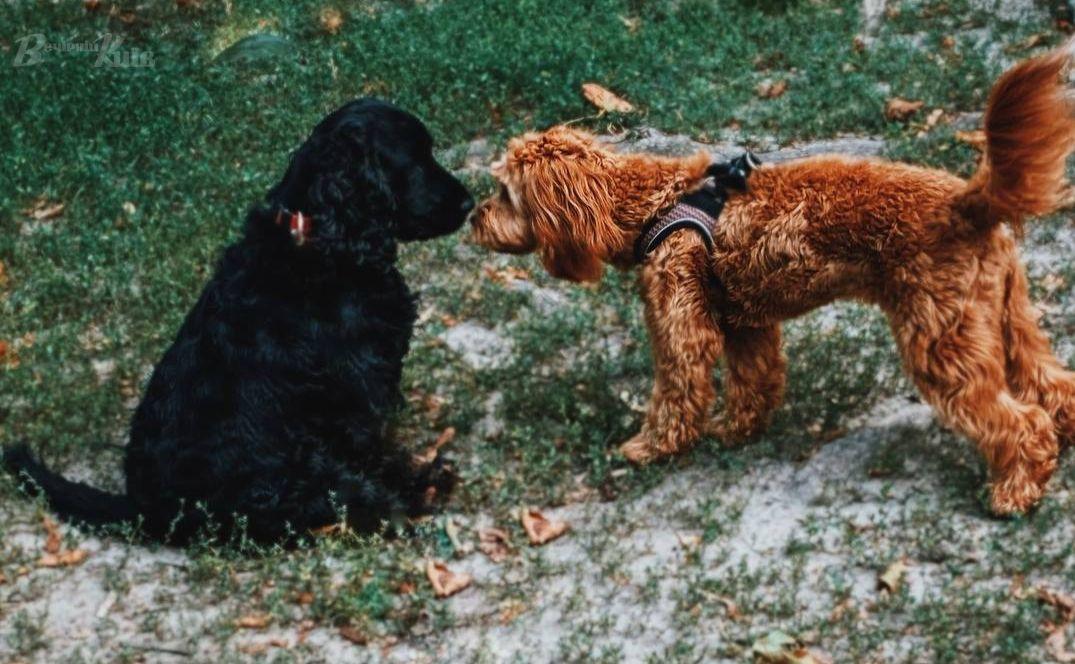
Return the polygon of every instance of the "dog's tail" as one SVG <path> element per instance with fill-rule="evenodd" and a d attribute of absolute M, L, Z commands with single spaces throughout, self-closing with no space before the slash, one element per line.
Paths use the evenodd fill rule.
<path fill-rule="evenodd" d="M 139 513 L 132 501 L 125 495 L 113 494 L 82 484 L 70 481 L 51 471 L 37 460 L 25 444 L 3 447 L 3 466 L 17 478 L 24 490 L 32 494 L 43 493 L 52 508 L 61 518 L 94 526 L 101 526 L 136 521 Z"/>
<path fill-rule="evenodd" d="M 996 83 L 991 93 L 984 119 L 986 146 L 981 165 L 957 203 L 958 208 L 983 229 L 1005 221 L 1019 231 L 1024 218 L 1052 213 L 1064 203 L 1067 190 L 1065 174 L 1066 160 L 1075 147 L 1075 105 L 1066 78 L 1072 60 L 1075 40 L 1052 52 L 1020 63 L 1005 73 Z"/>

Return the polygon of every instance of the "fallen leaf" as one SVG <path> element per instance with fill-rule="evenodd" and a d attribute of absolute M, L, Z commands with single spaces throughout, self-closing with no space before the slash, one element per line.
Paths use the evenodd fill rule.
<path fill-rule="evenodd" d="M 338 536 L 346 534 L 349 532 L 349 527 L 346 522 L 340 522 L 313 529 L 310 531 L 311 535 L 325 537 Z"/>
<path fill-rule="evenodd" d="M 797 639 L 781 631 L 777 630 L 754 642 L 752 646 L 752 654 L 756 662 L 768 664 L 832 664 L 832 659 L 828 655 L 817 650 L 807 648 Z"/>
<path fill-rule="evenodd" d="M 586 83 L 582 85 L 582 93 L 587 100 L 596 107 L 603 112 L 631 113 L 635 110 L 633 105 L 624 99 L 618 96 L 602 86 L 595 83 Z"/>
<path fill-rule="evenodd" d="M 58 524 L 46 515 L 43 518 L 42 524 L 47 534 L 47 538 L 44 547 L 44 551 L 49 554 L 58 554 L 61 548 L 61 535 Z"/>
<path fill-rule="evenodd" d="M 431 560 L 427 560 L 426 571 L 427 576 L 433 588 L 435 596 L 439 598 L 445 598 L 455 594 L 465 589 L 471 585 L 473 580 L 469 574 L 451 572 L 443 562 Z"/>
<path fill-rule="evenodd" d="M 296 603 L 302 606 L 307 606 L 312 605 L 315 599 L 315 595 L 311 592 L 306 591 L 297 594 L 295 598 Z"/>
<path fill-rule="evenodd" d="M 9 279 L 7 270 L 6 266 L 4 262 L 0 261 L 0 289 L 6 288 L 9 283 Z"/>
<path fill-rule="evenodd" d="M 301 645 L 305 643 L 311 631 L 316 627 L 316 623 L 311 620 L 307 619 L 299 623 L 296 635 L 296 645 Z"/>
<path fill-rule="evenodd" d="M 414 583 L 410 581 L 402 581 L 396 588 L 396 593 L 400 595 L 408 595 L 412 594 L 416 591 L 416 587 Z"/>
<path fill-rule="evenodd" d="M 731 598 L 720 595 L 713 597 L 724 606 L 727 617 L 734 621 L 738 621 L 742 619 L 742 615 L 736 603 Z"/>
<path fill-rule="evenodd" d="M 1060 618 L 1063 623 L 1069 623 L 1075 620 L 1075 599 L 1068 595 L 1043 587 L 1039 587 L 1036 592 L 1039 601 L 1056 609 L 1060 612 Z"/>
<path fill-rule="evenodd" d="M 1075 662 L 1075 652 L 1070 651 L 1067 647 L 1064 626 L 1060 626 L 1050 631 L 1045 641 L 1045 648 L 1054 661 L 1064 663 L 1070 663 Z"/>
<path fill-rule="evenodd" d="M 453 546 L 456 552 L 464 553 L 468 553 L 473 550 L 473 545 L 469 542 L 464 542 L 461 537 L 459 524 L 452 517 L 446 517 L 444 524 L 444 528 L 445 532 Z"/>
<path fill-rule="evenodd" d="M 242 616 L 234 622 L 237 627 L 243 629 L 264 629 L 272 622 L 272 616 L 264 612 L 257 612 Z"/>
<path fill-rule="evenodd" d="M 759 83 L 755 90 L 758 97 L 765 99 L 775 99 L 784 95 L 788 88 L 788 84 L 787 80 L 782 79 L 775 81 L 767 80 Z"/>
<path fill-rule="evenodd" d="M 344 21 L 342 13 L 336 8 L 327 7 L 321 10 L 320 15 L 320 23 L 322 28 L 326 33 L 334 35 L 338 33 Z"/>
<path fill-rule="evenodd" d="M 258 643 L 251 643 L 240 646 L 238 649 L 241 653 L 253 656 L 258 656 L 263 655 L 273 648 L 282 649 L 289 649 L 290 645 L 286 640 L 277 638 Z"/>
<path fill-rule="evenodd" d="M 633 34 L 637 32 L 641 26 L 642 21 L 640 17 L 631 17 L 620 15 L 618 17 L 621 22 L 627 29 L 629 33 Z"/>
<path fill-rule="evenodd" d="M 897 592 L 903 576 L 907 570 L 907 565 L 902 559 L 891 564 L 883 573 L 879 575 L 877 585 L 879 590 L 894 594 Z"/>
<path fill-rule="evenodd" d="M 896 97 L 888 100 L 885 107 L 884 112 L 885 117 L 891 121 L 901 121 L 906 120 L 919 111 L 924 105 L 925 101 L 911 101 Z"/>
<path fill-rule="evenodd" d="M 74 566 L 78 565 L 85 561 L 88 556 L 88 552 L 80 549 L 76 549 L 61 552 L 54 554 L 49 553 L 41 557 L 37 563 L 37 567 L 54 568 Z"/>
<path fill-rule="evenodd" d="M 32 207 L 22 210 L 23 214 L 37 221 L 42 221 L 54 219 L 62 215 L 65 208 L 65 204 L 59 202 L 51 203 L 44 199 L 39 199 Z"/>
<path fill-rule="evenodd" d="M 453 441 L 456 435 L 456 429 L 453 427 L 446 427 L 439 435 L 432 445 L 422 452 L 418 454 L 414 455 L 416 461 L 423 464 L 431 463 L 437 458 L 440 448 Z"/>
<path fill-rule="evenodd" d="M 348 641 L 357 645 L 366 646 L 369 642 L 369 636 L 363 631 L 356 627 L 348 625 L 339 628 L 338 633 L 341 637 Z"/>
<path fill-rule="evenodd" d="M 954 37 L 950 35 L 947 35 L 942 38 L 941 43 L 942 48 L 949 50 L 953 49 L 956 45 L 956 41 Z"/>
<path fill-rule="evenodd" d="M 499 563 L 506 559 L 511 553 L 510 538 L 507 532 L 498 528 L 487 528 L 479 530 L 479 543 L 478 548 L 484 554 L 494 563 Z"/>
<path fill-rule="evenodd" d="M 100 0 L 83 0 L 83 6 L 86 11 L 96 11 L 100 6 Z"/>
<path fill-rule="evenodd" d="M 484 269 L 484 274 L 492 281 L 504 285 L 516 281 L 531 279 L 528 270 L 513 266 L 509 266 L 499 269 L 488 264 Z"/>
<path fill-rule="evenodd" d="M 6 584 L 7 582 L 7 576 L 2 573 L 0 573 L 0 585 Z"/>
<path fill-rule="evenodd" d="M 507 625 L 513 622 L 523 613 L 527 610 L 527 605 L 518 600 L 508 600 L 500 606 L 499 620 L 502 625 Z"/>
<path fill-rule="evenodd" d="M 944 110 L 938 108 L 930 112 L 925 121 L 925 129 L 929 130 L 936 126 L 944 116 Z"/>
<path fill-rule="evenodd" d="M 1006 47 L 1005 51 L 1009 53 L 1022 50 L 1029 50 L 1043 43 L 1046 39 L 1048 35 L 1041 33 L 1037 33 L 1030 36 L 1024 40 L 1016 44 Z"/>
<path fill-rule="evenodd" d="M 971 146 L 973 148 L 981 152 L 986 149 L 987 141 L 986 133 L 983 129 L 968 131 L 957 131 L 955 135 L 956 139 Z"/>
<path fill-rule="evenodd" d="M 521 511 L 521 522 L 531 544 L 536 545 L 542 545 L 563 535 L 570 528 L 567 522 L 549 520 L 538 510 L 526 508 Z"/>

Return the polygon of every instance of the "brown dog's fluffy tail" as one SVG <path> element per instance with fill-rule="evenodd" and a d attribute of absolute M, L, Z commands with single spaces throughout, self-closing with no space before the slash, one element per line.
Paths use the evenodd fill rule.
<path fill-rule="evenodd" d="M 961 210 L 980 227 L 985 228 L 1007 221 L 1018 230 L 1025 217 L 1049 214 L 1062 205 L 1066 194 L 1065 161 L 1075 147 L 1075 106 L 1066 78 L 1075 45 L 1073 41 L 1051 53 L 1022 62 L 1003 74 L 992 90 L 985 115 L 986 150 L 979 170 L 971 179 L 958 204 Z"/>

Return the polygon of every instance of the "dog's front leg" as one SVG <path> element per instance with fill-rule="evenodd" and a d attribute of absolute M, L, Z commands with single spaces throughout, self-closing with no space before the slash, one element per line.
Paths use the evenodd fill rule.
<path fill-rule="evenodd" d="M 684 451 L 701 436 L 716 398 L 712 372 L 722 349 L 723 337 L 711 313 L 711 306 L 706 289 L 706 258 L 701 240 L 695 236 L 681 233 L 664 243 L 642 269 L 641 281 L 645 303 L 645 316 L 654 356 L 655 383 L 642 431 L 622 445 L 621 452 L 633 463 L 644 463 Z"/>

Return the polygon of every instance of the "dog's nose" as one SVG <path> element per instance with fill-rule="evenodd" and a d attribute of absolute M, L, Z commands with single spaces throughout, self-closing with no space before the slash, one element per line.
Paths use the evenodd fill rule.
<path fill-rule="evenodd" d="M 467 197 L 462 201 L 460 208 L 461 212 L 465 215 L 470 213 L 475 207 L 475 202 L 473 198 Z"/>

